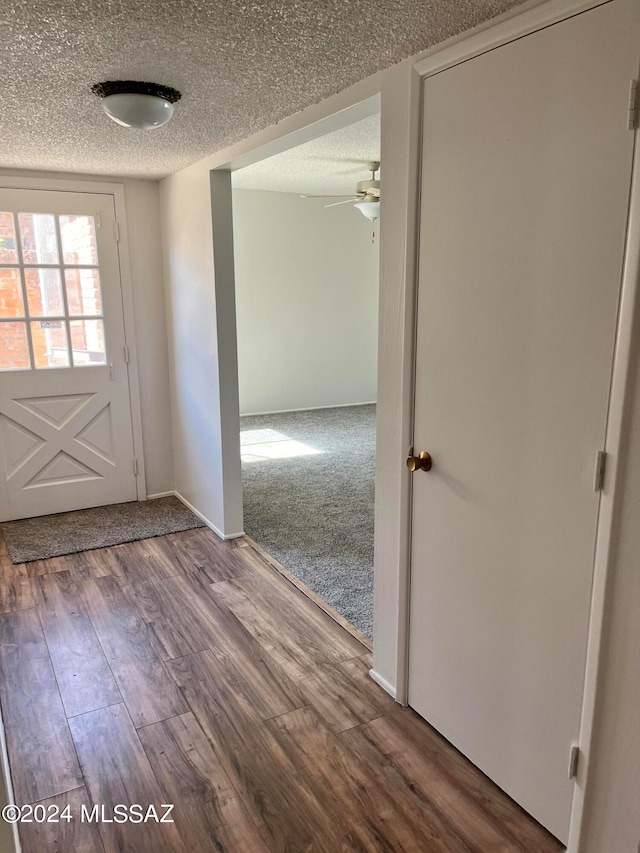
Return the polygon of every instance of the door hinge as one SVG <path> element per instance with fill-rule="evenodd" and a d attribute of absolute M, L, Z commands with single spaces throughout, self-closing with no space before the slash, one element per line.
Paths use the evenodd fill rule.
<path fill-rule="evenodd" d="M 596 452 L 594 472 L 593 490 L 597 492 L 602 491 L 604 483 L 604 479 L 606 463 L 606 453 L 602 449 Z"/>
<path fill-rule="evenodd" d="M 99 210 L 95 215 L 95 223 L 97 228 L 100 229 L 101 227 L 101 215 Z"/>
<path fill-rule="evenodd" d="M 120 228 L 119 223 L 120 222 L 116 221 L 114 222 L 114 226 L 115 238 L 116 242 L 120 242 Z"/>
<path fill-rule="evenodd" d="M 126 344 L 123 348 L 124 354 L 124 362 L 128 364 L 130 359 L 129 350 L 129 348 Z"/>
<path fill-rule="evenodd" d="M 638 80 L 632 80 L 630 84 L 628 108 L 628 113 L 627 126 L 628 130 L 634 130 L 637 128 L 638 110 L 638 101 L 639 85 Z"/>
<path fill-rule="evenodd" d="M 571 744 L 568 766 L 568 779 L 576 779 L 580 755 L 580 750 L 578 744 Z"/>
<path fill-rule="evenodd" d="M 137 476 L 138 474 L 138 463 L 136 458 L 135 458 L 131 461 L 133 461 L 133 467 L 134 475 Z"/>

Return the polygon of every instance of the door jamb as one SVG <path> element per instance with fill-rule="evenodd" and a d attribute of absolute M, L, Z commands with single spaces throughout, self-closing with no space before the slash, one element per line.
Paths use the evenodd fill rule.
<path fill-rule="evenodd" d="M 606 651 L 603 641 L 611 620 L 607 607 L 616 561 L 616 545 L 615 532 L 623 511 L 622 502 L 625 430 L 631 394 L 630 383 L 634 354 L 634 323 L 640 301 L 640 134 L 636 128 L 623 269 L 604 450 L 607 458 L 607 468 L 601 493 L 595 547 L 591 607 L 579 741 L 580 754 L 573 800 L 568 847 L 568 851 L 579 851 L 586 820 L 586 801 L 590 791 L 589 758 L 597 743 L 598 712 L 604 690 L 603 673 Z"/>
<path fill-rule="evenodd" d="M 0 175 L 0 188 L 35 190 L 42 190 L 112 196 L 114 203 L 115 218 L 120 227 L 118 247 L 125 339 L 129 351 L 128 376 L 134 453 L 137 461 L 136 488 L 138 501 L 147 500 L 146 478 L 144 458 L 138 362 L 133 305 L 132 286 L 124 185 L 120 183 L 109 183 L 100 181 L 59 179 Z"/>

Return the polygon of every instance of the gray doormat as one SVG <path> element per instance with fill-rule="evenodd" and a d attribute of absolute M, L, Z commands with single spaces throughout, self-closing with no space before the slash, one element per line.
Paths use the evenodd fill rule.
<path fill-rule="evenodd" d="M 4 523 L 0 527 L 13 563 L 17 564 L 91 550 L 205 526 L 180 500 L 173 496 L 141 502 L 131 502 Z"/>

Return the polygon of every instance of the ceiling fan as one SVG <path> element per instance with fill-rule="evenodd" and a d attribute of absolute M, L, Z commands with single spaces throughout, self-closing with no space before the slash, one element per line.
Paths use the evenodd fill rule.
<path fill-rule="evenodd" d="M 354 206 L 359 209 L 365 216 L 373 221 L 378 218 L 380 211 L 380 181 L 376 179 L 376 173 L 380 167 L 380 161 L 369 161 L 366 166 L 371 173 L 371 179 L 357 182 L 355 195 L 346 196 L 329 194 L 325 195 L 302 194 L 301 198 L 343 198 L 346 200 L 324 205 L 328 208 L 348 203 L 355 202 Z"/>

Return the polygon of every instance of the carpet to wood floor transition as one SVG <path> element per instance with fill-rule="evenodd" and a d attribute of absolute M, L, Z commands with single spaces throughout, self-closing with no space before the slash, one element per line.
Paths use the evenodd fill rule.
<path fill-rule="evenodd" d="M 374 472 L 376 413 L 375 404 L 241 418 L 245 532 L 287 569 L 354 626 L 371 638 L 373 623 Z"/>

